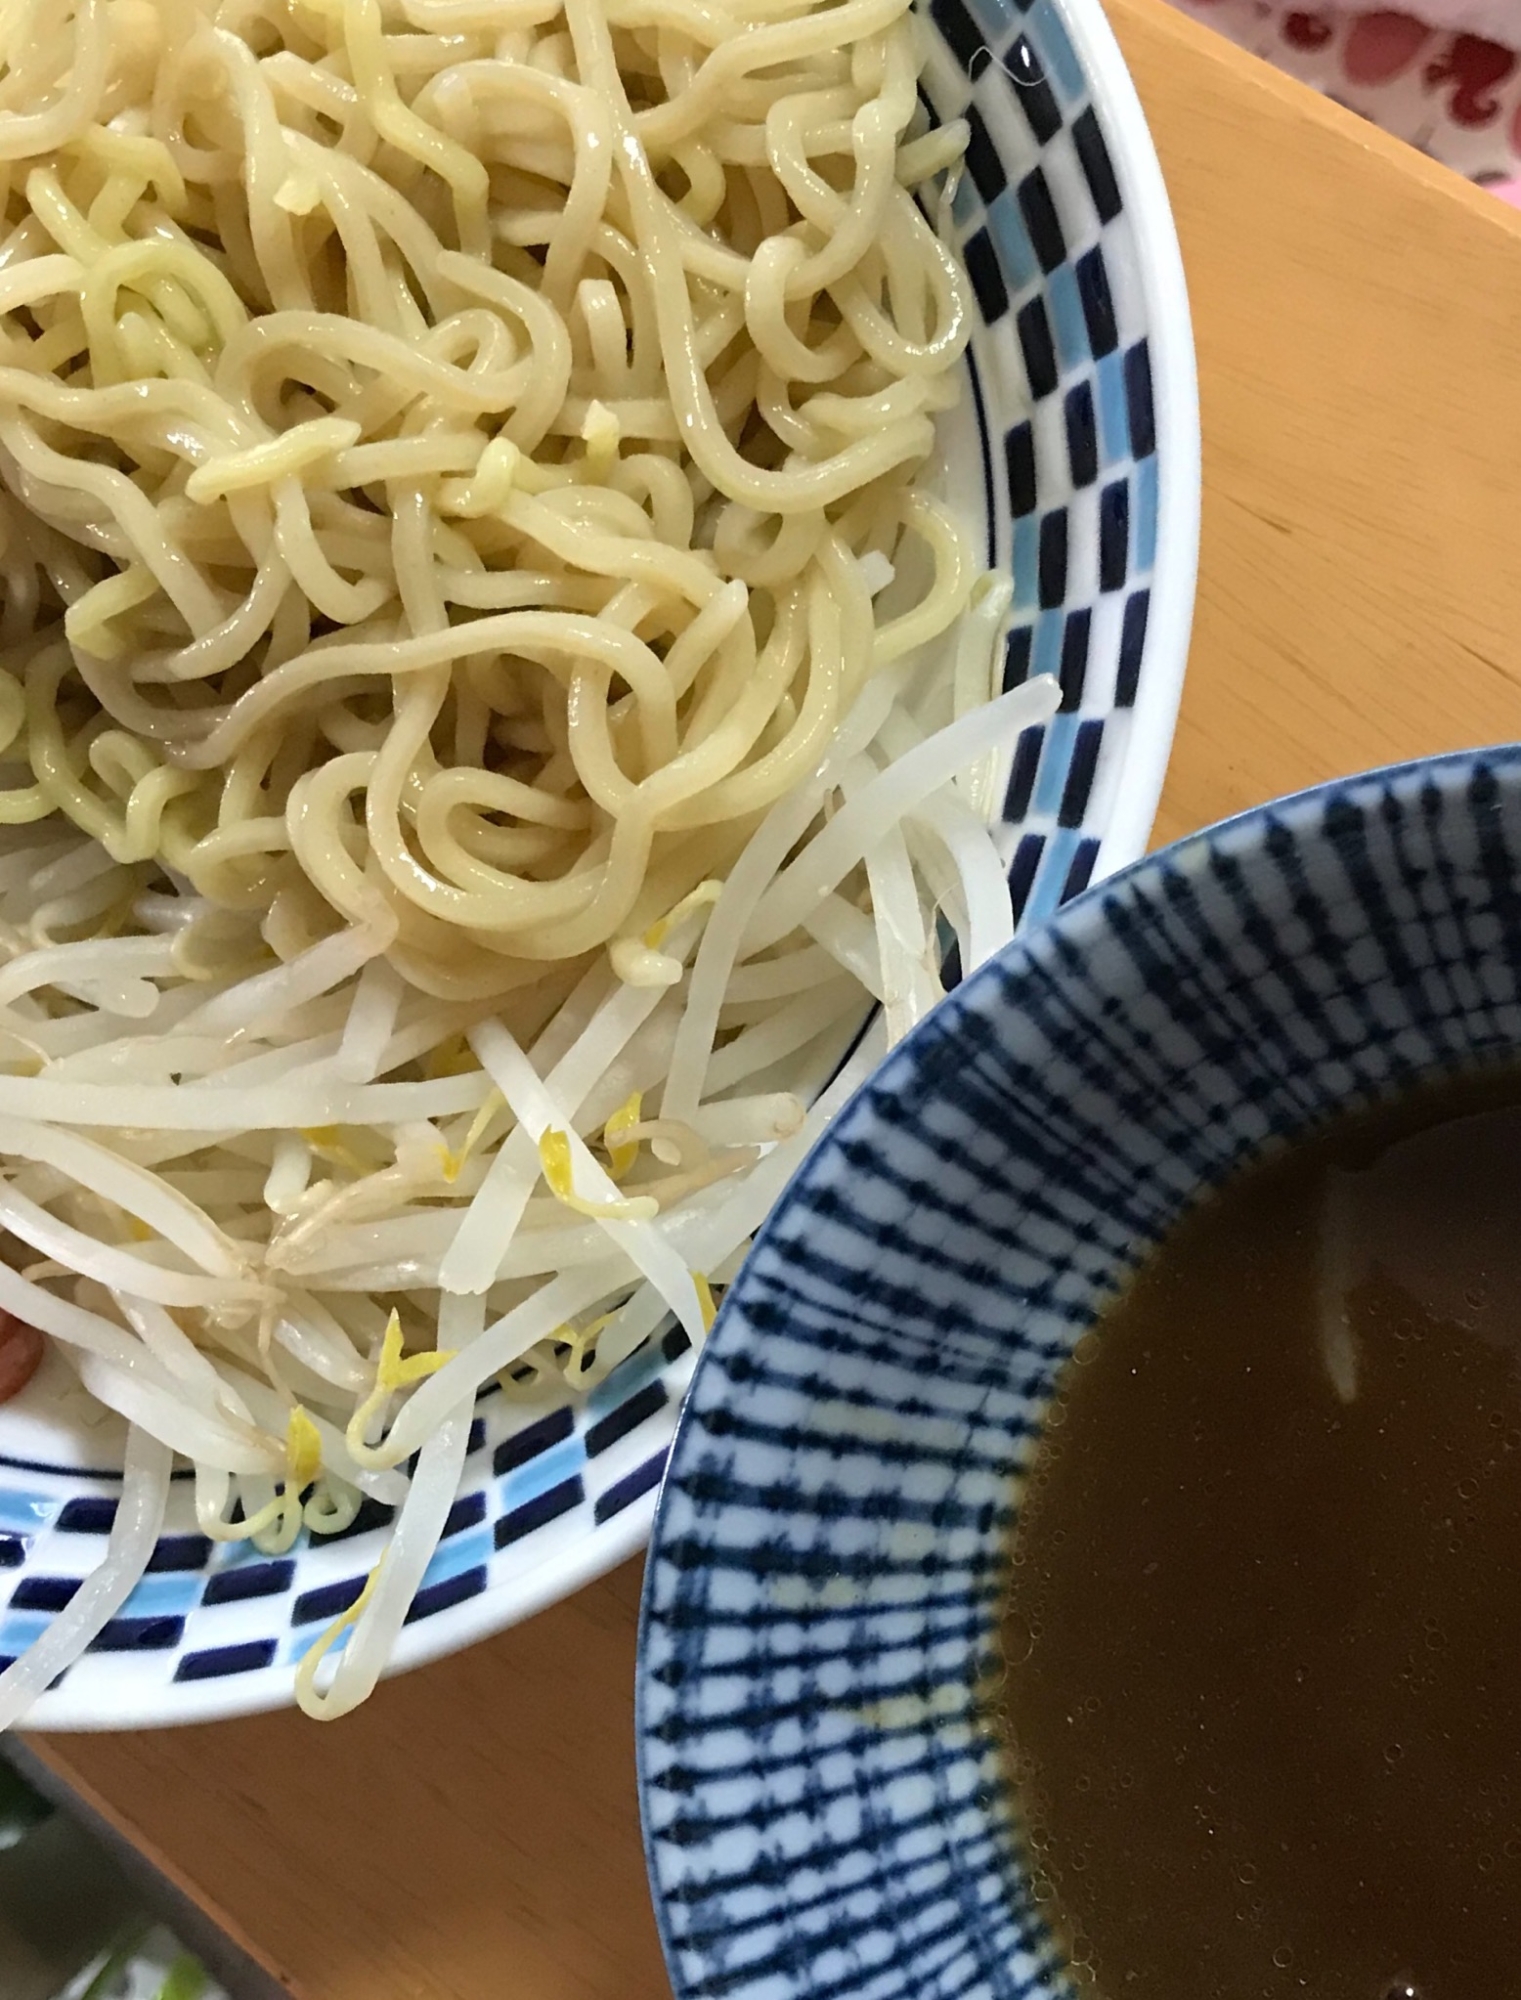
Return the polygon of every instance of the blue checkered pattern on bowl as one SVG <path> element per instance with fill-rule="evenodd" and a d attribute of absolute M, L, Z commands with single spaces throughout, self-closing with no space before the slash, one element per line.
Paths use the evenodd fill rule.
<path fill-rule="evenodd" d="M 968 116 L 972 138 L 953 214 L 980 307 L 967 364 L 970 391 L 944 433 L 945 489 L 984 523 L 989 566 L 1012 571 L 1017 592 L 1004 684 L 1046 671 L 1061 676 L 1062 712 L 1022 740 L 1004 775 L 1000 829 L 1022 923 L 1042 919 L 1105 867 L 1128 860 L 1144 841 L 1166 756 L 1181 678 L 1196 545 L 1197 453 L 1187 315 L 1159 310 L 1156 267 L 1176 254 L 1165 209 L 1136 179 L 1154 166 L 1130 125 L 1117 126 L 1053 0 L 1020 11 L 1003 0 L 929 0 L 932 51 L 923 91 L 933 117 Z M 564 1594 L 642 1545 L 693 1357 L 681 1332 L 670 1328 L 581 1404 L 516 1405 L 495 1394 L 482 1399 L 459 1501 L 396 1652 L 399 1666 L 439 1656 Z M 274 1706 L 290 1699 L 291 1666 L 332 1618 L 354 1600 L 383 1546 L 387 1511 L 370 1503 L 346 1536 L 301 1541 L 287 1559 L 265 1560 L 243 1545 L 215 1548 L 195 1531 L 188 1489 L 181 1480 L 154 1565 L 117 1620 L 33 1712 L 37 1726 L 131 1725 Z M 99 1558 L 114 1510 L 113 1479 L 10 1453 L 0 1412 L 0 1661 L 27 1645 Z M 1156 385 L 1171 381 L 1177 422 L 1160 422 Z"/>
<path fill-rule="evenodd" d="M 1062 709 L 1047 727 L 1027 732 L 1012 762 L 1003 802 L 1016 902 L 1021 913 L 1042 918 L 1091 880 L 1105 829 L 1105 790 L 1121 780 L 1143 668 L 1157 559 L 1161 484 L 1149 306 L 1136 239 L 1100 114 L 1066 24 L 1049 0 L 1021 11 L 1006 0 L 930 0 L 928 12 L 941 38 L 929 71 L 928 98 L 937 116 L 965 115 L 971 135 L 953 212 L 980 313 L 970 364 L 992 567 L 1013 569 L 1017 606 L 1005 664 L 1005 688 L 1041 672 L 1061 679 Z"/>
<path fill-rule="evenodd" d="M 677 2000 L 1053 2000 L 1071 1990 L 1021 1875 L 990 1692 L 1000 1669 L 996 1630 L 1019 1481 L 1070 1346 L 1171 1221 L 1236 1164 L 1342 1106 L 1394 1092 L 1417 1078 L 1521 1055 L 1521 747 L 1444 758 L 1341 782 L 1247 815 L 1143 862 L 1073 904 L 971 979 L 895 1053 L 837 1122 L 768 1223 L 704 1350 L 672 1454 L 648 1569 L 638 1700 L 642 1798 L 650 1864 Z"/>
<path fill-rule="evenodd" d="M 674 1326 L 580 1404 L 510 1405 L 494 1390 L 480 1399 L 459 1498 L 408 1617 L 415 1629 L 481 1597 L 492 1587 L 532 1591 L 535 1571 L 567 1561 L 639 1503 L 649 1505 L 662 1473 L 674 1412 L 691 1365 L 687 1336 Z M 303 1541 L 285 1558 L 262 1557 L 248 1544 L 215 1545 L 195 1530 L 187 1481 L 181 1479 L 171 1503 L 172 1531 L 161 1537 L 147 1574 L 83 1660 L 62 1680 L 80 1703 L 109 1704 L 131 1715 L 178 1713 L 192 1685 L 271 1671 L 262 1688 L 277 1701 L 295 1663 L 330 1621 L 353 1603 L 380 1551 L 393 1510 L 369 1500 L 344 1534 Z M 10 1589 L 0 1620 L 0 1666 L 20 1652 L 67 1602 L 100 1554 L 114 1518 L 116 1480 L 0 1457 L 0 1593 Z"/>

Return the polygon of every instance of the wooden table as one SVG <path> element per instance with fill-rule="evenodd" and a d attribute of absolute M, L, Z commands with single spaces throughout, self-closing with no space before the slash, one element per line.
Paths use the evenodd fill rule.
<path fill-rule="evenodd" d="M 1205 442 L 1204 540 L 1195 642 L 1158 839 L 1332 773 L 1521 731 L 1521 217 L 1150 0 L 1113 0 L 1113 14 L 1150 117 L 1176 208 L 1196 316 Z M 565 1605 L 461 1657 L 383 1687 L 363 1713 L 325 1730 L 291 1715 L 135 1737 L 43 1739 L 43 1757 L 305 2000 L 660 2000 L 668 1991 L 646 1895 L 633 1784 L 631 1725 L 638 1568 L 632 1565 Z"/>

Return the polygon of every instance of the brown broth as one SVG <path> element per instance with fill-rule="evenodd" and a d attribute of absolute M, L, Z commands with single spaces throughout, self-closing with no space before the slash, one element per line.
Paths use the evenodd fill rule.
<path fill-rule="evenodd" d="M 1521 1976 L 1521 1075 L 1507 1071 L 1431 1086 L 1394 1105 L 1346 1119 L 1241 1174 L 1181 1221 L 1069 1363 L 1021 1499 L 1006 1625 L 1006 1728 L 1031 1885 L 1085 1988 L 1108 2000 L 1378 2000 L 1413 1989 L 1424 2000 L 1518 2000 Z"/>

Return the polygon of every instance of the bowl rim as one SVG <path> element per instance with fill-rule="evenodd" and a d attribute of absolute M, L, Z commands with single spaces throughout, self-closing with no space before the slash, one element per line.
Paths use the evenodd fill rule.
<path fill-rule="evenodd" d="M 1197 581 L 1201 486 L 1201 445 L 1195 348 L 1182 257 L 1162 171 L 1134 83 L 1098 0 L 1047 0 L 1073 44 L 1103 130 L 1135 250 L 1151 366 L 1158 486 L 1157 535 L 1146 640 L 1146 658 L 1124 750 L 1125 781 L 1100 841 L 1093 877 L 1095 885 L 1144 855 L 1160 797 L 1182 694 Z M 573 1550 L 547 1556 L 506 1592 L 487 1590 L 437 1626 L 407 1627 L 381 1678 L 413 1670 L 494 1636 L 601 1578 L 651 1544 L 658 1518 L 659 1486 Z M 293 1705 L 287 1672 L 272 1680 L 268 1670 L 244 1677 L 169 1684 L 133 1698 L 120 1710 L 95 1698 L 71 1702 L 67 1685 L 40 1700 L 21 1728 L 87 1733 L 132 1728 L 174 1727 L 283 1710 Z M 666 1460 L 681 1434 L 679 1415 Z"/>
<path fill-rule="evenodd" d="M 1520 739 L 1405 758 L 1325 779 L 1244 808 L 1136 858 L 1059 907 L 1046 922 L 1018 936 L 946 998 L 859 1086 L 779 1197 L 755 1239 L 757 1249 L 769 1237 L 792 1196 L 817 1161 L 860 1133 L 849 1130 L 853 1120 L 871 1116 L 870 1099 L 883 1087 L 899 1088 L 948 1056 L 962 1017 L 992 984 L 1035 973 L 1054 939 L 1080 937 L 1101 919 L 1108 900 L 1132 882 L 1189 870 L 1224 845 L 1250 838 L 1260 844 L 1272 824 L 1303 819 L 1364 788 L 1379 792 L 1415 785 L 1424 776 L 1452 781 L 1485 769 L 1521 774 Z M 640 1603 L 634 1698 L 635 1759 L 642 1842 L 656 1923 L 675 2000 L 696 2000 L 669 1927 L 662 1842 L 651 1828 L 649 1805 L 652 1783 L 649 1770 L 648 1665 L 652 1629 L 663 1615 L 655 1606 L 657 1562 L 661 1547 L 667 1482 L 663 1481 L 656 1507 Z M 706 1356 L 720 1351 L 730 1317 L 726 1302 L 701 1355 L 674 1431 L 667 1462 L 668 1472 L 676 1467 L 695 1421 L 694 1392 Z"/>
<path fill-rule="evenodd" d="M 1202 492 L 1202 448 L 1196 351 L 1181 247 L 1162 168 L 1133 78 L 1099 0 L 1049 0 L 1074 45 L 1102 124 L 1134 239 L 1151 356 L 1159 481 L 1157 543 L 1147 640 L 1148 664 L 1132 715 L 1133 738 L 1126 751 L 1132 778 L 1102 839 L 1090 885 L 1031 932 L 1018 936 L 999 958 L 1028 956 L 1031 938 L 1083 916 L 1121 876 L 1204 840 L 1217 828 L 1200 829 L 1149 855 L 1147 851 L 1171 753 L 1188 658 L 1197 586 Z M 654 1622 L 654 1561 L 647 1561 L 640 1597 L 634 1696 L 635 1774 L 647 1881 L 663 1958 L 676 2000 L 691 2000 L 670 1928 L 656 1843 L 650 1824 L 645 1701 L 649 1631 Z M 584 1576 L 588 1582 L 645 1546 L 652 1558 L 659 1550 L 666 1484 L 664 1477 L 650 1504 L 648 1521 L 630 1522 L 626 1545 Z M 693 1373 L 668 1446 L 666 1474 L 676 1462 L 692 1415 Z M 880 1067 L 846 1106 L 809 1160 L 830 1143 L 860 1098 L 884 1072 Z M 964 988 L 952 994 L 929 1018 L 949 1026 Z M 804 1161 L 758 1234 L 764 1235 L 810 1161 Z M 919 1035 L 893 1054 L 917 1062 Z M 1224 826 L 1268 809 L 1260 804 L 1233 816 Z M 1348 780 L 1334 779 L 1306 790 L 1330 789 Z"/>
<path fill-rule="evenodd" d="M 1196 352 L 1184 263 L 1165 178 L 1133 78 L 1099 0 L 1050 0 L 1074 44 L 1103 126 L 1135 242 L 1151 359 L 1159 482 L 1156 553 L 1147 634 L 1148 660 L 1132 714 L 1132 739 L 1126 750 L 1127 782 L 1101 842 L 1092 880 L 1100 880 L 1145 854 L 1165 781 L 1184 683 L 1197 588 L 1202 486 L 1202 448 Z"/>

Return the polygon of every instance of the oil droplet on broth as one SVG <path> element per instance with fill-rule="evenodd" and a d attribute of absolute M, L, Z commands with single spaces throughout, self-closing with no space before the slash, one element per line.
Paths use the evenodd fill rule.
<path fill-rule="evenodd" d="M 1034 1649 L 1035 1639 L 1027 1620 L 1005 1620 L 1002 1632 L 1002 1645 L 1003 1657 L 1007 1667 L 1017 1667 L 1029 1659 Z"/>
<path fill-rule="evenodd" d="M 1503 1839 L 1509 1814 L 1477 1810 L 1478 1784 L 1521 1789 L 1521 1698 L 1501 1664 L 1521 1653 L 1521 1595 L 1511 1588 L 1521 1501 L 1521 1235 L 1512 1225 L 1521 1167 L 1521 1069 L 1458 1081 L 1335 1127 L 1249 1171 L 1196 1209 L 1075 1352 L 1050 1413 L 1055 1447 L 1035 1453 L 1013 1554 L 1009 1710 L 1042 1802 L 1037 1878 L 1043 1921 L 1082 1947 L 1080 1984 L 1108 2000 L 1243 2000 L 1273 1967 L 1266 2000 L 1425 2000 L 1521 1990 L 1521 1837 Z M 1349 1400 L 1329 1373 L 1312 1314 L 1318 1202 L 1332 1173 L 1352 1192 L 1344 1320 L 1357 1346 Z M 1421 1965 L 1421 1980 L 1385 1973 L 1391 1959 Z M 1477 1243 L 1487 1259 L 1482 1279 L 1460 1261 Z"/>

